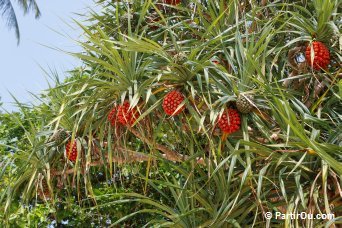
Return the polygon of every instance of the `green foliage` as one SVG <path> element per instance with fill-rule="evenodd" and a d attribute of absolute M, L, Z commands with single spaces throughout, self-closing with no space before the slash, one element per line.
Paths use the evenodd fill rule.
<path fill-rule="evenodd" d="M 25 141 L 25 129 L 27 129 L 29 125 L 29 123 L 24 117 L 22 113 L 18 112 L 15 112 L 11 113 L 1 113 L 0 116 L 0 134 L 1 142 L 2 146 L 0 147 L 3 154 L 10 151 L 10 150 L 14 151 L 16 147 L 20 148 L 23 148 L 24 150 L 26 143 L 27 145 L 27 141 Z"/>
<path fill-rule="evenodd" d="M 112 225 L 188 227 L 230 227 L 317 226 L 340 223 L 342 159 L 341 142 L 341 101 L 339 37 L 337 26 L 340 14 L 336 10 L 341 4 L 336 1 L 278 1 L 266 4 L 262 1 L 184 1 L 175 7 L 155 1 L 99 1 L 101 13 L 91 12 L 86 26 L 76 22 L 84 31 L 85 41 L 77 41 L 84 51 L 71 54 L 82 60 L 85 65 L 70 72 L 70 78 L 61 83 L 56 75 L 56 84 L 39 97 L 43 104 L 33 108 L 34 121 L 22 110 L 29 124 L 23 127 L 28 146 L 10 160 L 14 165 L 8 180 L 11 184 L 4 189 L 1 200 L 5 203 L 3 216 L 6 226 L 17 209 L 16 201 L 20 198 L 25 205 L 38 201 L 43 206 L 25 212 L 35 225 L 38 213 L 49 214 L 59 223 L 68 219 L 70 226 L 105 225 L 105 220 L 110 217 Z M 222 134 L 215 124 L 226 107 L 235 108 L 239 94 L 253 95 L 253 111 L 247 114 L 240 113 L 241 123 L 240 130 L 230 135 Z M 330 50 L 331 64 L 327 70 L 313 71 L 305 62 L 297 61 L 308 43 L 315 39 L 324 42 Z M 108 115 L 126 100 L 139 111 L 139 117 L 132 127 L 109 123 Z M 265 220 L 264 212 L 304 213 L 334 213 L 335 220 Z M 166 93 L 176 89 L 185 95 L 185 109 L 180 115 L 173 117 L 165 115 L 161 104 Z M 78 142 L 78 160 L 74 163 L 65 158 L 65 145 L 56 145 L 49 140 L 60 128 L 71 132 L 70 140 Z M 48 190 L 45 198 L 40 196 L 43 190 Z M 47 186 L 43 189 L 43 180 Z"/>

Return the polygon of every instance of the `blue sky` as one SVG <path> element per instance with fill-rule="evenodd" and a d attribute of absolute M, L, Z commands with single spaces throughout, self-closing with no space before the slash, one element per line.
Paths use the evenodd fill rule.
<path fill-rule="evenodd" d="M 20 45 L 17 46 L 14 30 L 9 31 L 5 24 L 4 20 L 0 18 L 0 48 L 1 52 L 0 57 L 0 93 L 1 101 L 5 104 L 2 106 L 8 110 L 16 110 L 12 104 L 13 100 L 9 93 L 10 92 L 18 99 L 22 102 L 30 102 L 35 101 L 28 92 L 32 92 L 36 94 L 47 88 L 47 78 L 40 66 L 46 69 L 52 68 L 58 71 L 61 78 L 64 78 L 64 72 L 81 64 L 78 60 L 64 53 L 52 49 L 47 47 L 54 47 L 69 51 L 79 51 L 79 48 L 73 39 L 78 39 L 82 33 L 80 29 L 72 22 L 72 18 L 82 20 L 82 19 L 74 13 L 83 13 L 87 12 L 89 7 L 94 7 L 93 0 L 60 0 L 56 1 L 36 0 L 42 13 L 40 20 L 35 20 L 33 14 L 29 14 L 24 17 L 22 12 L 16 8 L 16 12 L 19 23 L 21 35 Z"/>

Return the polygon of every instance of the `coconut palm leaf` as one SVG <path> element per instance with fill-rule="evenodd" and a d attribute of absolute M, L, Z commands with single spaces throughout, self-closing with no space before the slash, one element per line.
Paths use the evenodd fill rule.
<path fill-rule="evenodd" d="M 0 13 L 5 20 L 7 25 L 9 29 L 14 29 L 18 43 L 19 43 L 20 37 L 19 25 L 18 22 L 14 8 L 11 0 L 1 0 L 0 3 Z M 25 15 L 26 14 L 31 11 L 33 11 L 37 20 L 40 17 L 41 13 L 35 0 L 20 0 L 16 2 L 23 11 Z"/>

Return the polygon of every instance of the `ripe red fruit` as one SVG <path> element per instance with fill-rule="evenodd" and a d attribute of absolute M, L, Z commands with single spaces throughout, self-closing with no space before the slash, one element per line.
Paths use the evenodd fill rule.
<path fill-rule="evenodd" d="M 171 115 L 173 116 L 177 115 L 185 109 L 185 108 L 184 104 L 181 108 L 177 109 L 179 106 L 184 100 L 185 99 L 182 93 L 178 92 L 180 91 L 173 90 L 166 95 L 163 101 L 162 108 L 163 106 L 164 111 L 167 115 Z"/>
<path fill-rule="evenodd" d="M 108 121 L 112 124 L 110 125 L 115 126 L 117 123 L 117 117 L 116 113 L 117 115 L 117 110 L 118 110 L 116 106 L 110 111 L 110 112 L 108 116 Z"/>
<path fill-rule="evenodd" d="M 117 119 L 120 123 L 124 125 L 128 125 L 132 126 L 133 124 L 139 116 L 139 113 L 137 109 L 135 108 L 130 109 L 130 106 L 129 102 L 125 101 L 123 104 L 118 106 L 117 113 Z"/>
<path fill-rule="evenodd" d="M 235 109 L 226 109 L 223 113 L 219 118 L 218 123 L 219 128 L 225 133 L 232 133 L 238 131 L 240 128 L 240 117 L 238 111 Z"/>
<path fill-rule="evenodd" d="M 71 147 L 71 141 L 68 142 L 66 146 L 66 155 L 69 160 L 73 162 L 75 162 L 76 161 L 78 152 L 77 151 L 77 143 L 75 139 L 73 143 Z"/>
<path fill-rule="evenodd" d="M 305 56 L 306 56 L 306 60 L 309 64 L 311 66 L 316 70 L 320 70 L 321 68 L 326 69 L 330 62 L 330 56 L 328 48 L 321 42 L 317 41 L 313 41 L 312 44 L 307 46 Z M 313 55 L 313 61 L 312 63 L 311 50 L 312 48 L 314 52 Z"/>
<path fill-rule="evenodd" d="M 181 1 L 182 0 L 164 0 L 164 3 L 167 4 L 174 5 L 178 5 Z"/>

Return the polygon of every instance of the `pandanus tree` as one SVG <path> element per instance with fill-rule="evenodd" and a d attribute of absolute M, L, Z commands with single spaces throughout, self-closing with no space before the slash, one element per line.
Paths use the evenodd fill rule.
<path fill-rule="evenodd" d="M 341 135 L 341 58 L 339 50 L 339 1 L 237 1 L 233 0 L 173 1 L 99 1 L 101 13 L 91 12 L 86 25 L 78 24 L 84 29 L 84 41 L 78 41 L 84 52 L 71 54 L 82 60 L 84 65 L 71 73 L 73 77 L 49 89 L 42 97 L 40 124 L 28 131 L 32 149 L 24 151 L 12 159 L 20 163 L 20 168 L 14 166 L 11 182 L 2 195 L 6 220 L 11 217 L 10 204 L 19 196 L 23 204 L 38 202 L 54 207 L 52 218 L 59 220 L 61 212 L 60 205 L 76 203 L 81 210 L 74 215 L 84 218 L 75 225 L 98 221 L 105 215 L 118 225 L 137 226 L 210 227 L 294 225 L 314 226 L 325 225 L 337 226 L 341 215 L 341 196 L 342 154 L 340 149 Z M 329 214 L 334 216 L 324 220 L 298 219 L 267 219 L 263 216 L 268 212 L 322 214 Z M 129 205 L 124 214 L 117 213 L 118 205 Z M 103 174 L 102 187 L 98 187 L 98 170 Z M 129 190 L 120 188 L 129 186 Z"/>
<path fill-rule="evenodd" d="M 7 26 L 10 28 L 8 29 L 14 29 L 18 43 L 19 43 L 20 38 L 20 34 L 19 25 L 13 5 L 13 1 L 9 0 L 0 0 L 0 13 L 6 22 Z M 24 14 L 25 14 L 31 11 L 35 14 L 35 18 L 39 18 L 41 14 L 38 6 L 35 0 L 19 0 L 17 1 L 16 1 L 19 7 L 23 10 Z"/>

